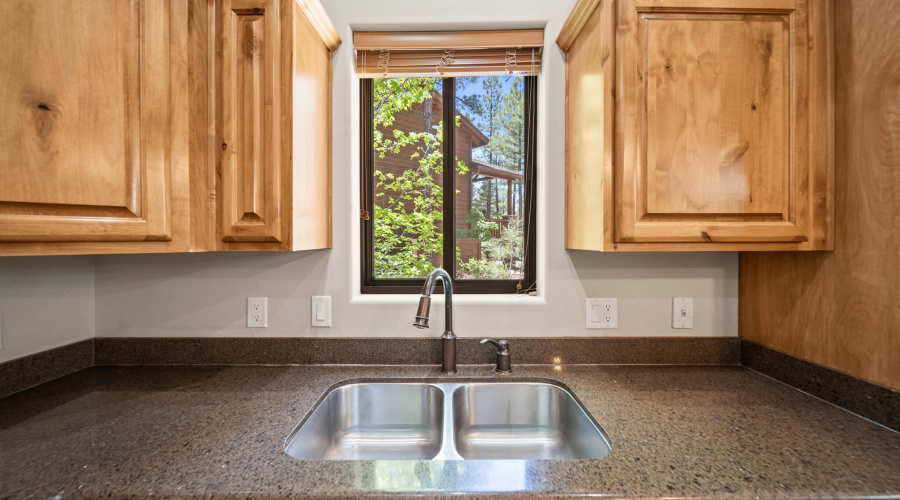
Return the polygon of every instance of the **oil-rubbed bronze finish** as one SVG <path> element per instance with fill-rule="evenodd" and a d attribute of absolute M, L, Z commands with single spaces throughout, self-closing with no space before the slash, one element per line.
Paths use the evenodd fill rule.
<path fill-rule="evenodd" d="M 419 303 L 416 318 L 413 325 L 418 328 L 424 329 L 429 327 L 429 316 L 431 297 L 438 281 L 442 281 L 445 298 L 445 330 L 442 336 L 442 373 L 456 373 L 456 337 L 452 330 L 452 301 L 453 287 L 451 277 L 445 270 L 437 268 L 427 278 Z"/>
<path fill-rule="evenodd" d="M 452 374 L 457 373 L 456 362 L 456 335 L 451 331 L 445 331 L 441 338 L 442 338 L 442 373 Z"/>
<path fill-rule="evenodd" d="M 509 345 L 507 340 L 495 341 L 491 339 L 481 339 L 480 344 L 491 343 L 497 350 L 497 365 L 495 369 L 497 373 L 511 373 L 511 363 Z"/>
<path fill-rule="evenodd" d="M 429 326 L 429 313 L 431 298 L 423 295 L 420 299 L 418 309 L 414 326 L 421 329 L 428 328 Z"/>

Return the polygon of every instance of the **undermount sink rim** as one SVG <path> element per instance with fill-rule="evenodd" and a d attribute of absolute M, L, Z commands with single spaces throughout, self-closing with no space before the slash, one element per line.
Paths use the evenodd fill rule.
<path fill-rule="evenodd" d="M 518 383 L 553 386 L 566 393 L 573 401 L 606 443 L 609 450 L 602 458 L 582 458 L 577 460 L 602 460 L 613 450 L 613 443 L 605 429 L 594 417 L 584 404 L 566 384 L 548 377 L 482 376 L 448 377 L 444 376 L 428 377 L 359 377 L 342 380 L 328 387 L 283 440 L 282 451 L 295 460 L 306 461 L 310 460 L 297 458 L 286 452 L 291 442 L 332 392 L 346 386 L 361 384 L 400 384 L 432 386 L 441 391 L 445 400 L 442 405 L 453 419 L 453 396 L 458 389 L 469 384 L 488 384 L 492 385 Z M 546 461 L 550 462 L 563 461 L 568 459 L 520 459 L 512 458 L 466 459 L 457 453 L 454 432 L 449 432 L 451 438 L 448 443 L 445 437 L 441 442 L 441 450 L 435 457 L 428 459 L 391 459 L 395 461 L 462 461 L 496 460 L 534 461 Z M 448 422 L 446 416 L 442 421 L 442 436 L 450 429 L 455 431 L 453 422 Z M 450 449 L 455 457 L 448 458 L 446 449 Z M 348 459 L 354 461 L 368 461 L 364 459 L 358 460 Z"/>

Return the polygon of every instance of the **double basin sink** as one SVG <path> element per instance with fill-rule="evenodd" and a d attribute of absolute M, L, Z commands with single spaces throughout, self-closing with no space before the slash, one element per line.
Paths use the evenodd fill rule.
<path fill-rule="evenodd" d="M 456 380 L 452 382 L 347 380 L 328 390 L 285 440 L 284 449 L 287 454 L 300 460 L 438 460 L 509 459 L 532 460 L 597 459 L 607 455 L 612 447 L 607 434 L 569 390 L 556 381 L 498 382 Z"/>

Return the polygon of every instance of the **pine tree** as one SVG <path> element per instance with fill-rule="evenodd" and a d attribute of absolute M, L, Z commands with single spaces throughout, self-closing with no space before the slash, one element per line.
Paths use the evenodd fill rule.
<path fill-rule="evenodd" d="M 500 120 L 502 133 L 498 139 L 498 150 L 501 156 L 500 165 L 516 172 L 524 173 L 525 146 L 524 111 L 524 77 L 514 77 L 510 91 L 503 99 L 503 105 L 500 115 Z M 516 188 L 514 205 L 522 206 L 521 196 Z M 513 185 L 518 188 L 522 184 L 518 181 Z"/>
<path fill-rule="evenodd" d="M 500 77 L 495 76 L 482 78 L 482 93 L 469 109 L 475 119 L 474 123 L 488 139 L 488 144 L 476 151 L 477 158 L 490 164 L 496 164 L 501 156 L 499 139 L 503 129 L 501 112 L 503 108 L 503 85 Z M 490 180 L 482 181 L 477 191 L 477 199 L 479 207 L 489 218 L 502 212 L 499 202 L 499 183 Z"/>
<path fill-rule="evenodd" d="M 481 95 L 479 128 L 485 135 L 489 141 L 487 145 L 481 148 L 481 154 L 488 163 L 495 164 L 495 161 L 500 157 L 498 143 L 495 139 L 499 138 L 502 129 L 501 116 L 501 112 L 503 105 L 503 90 L 500 77 L 486 77 L 482 82 L 483 94 Z"/>

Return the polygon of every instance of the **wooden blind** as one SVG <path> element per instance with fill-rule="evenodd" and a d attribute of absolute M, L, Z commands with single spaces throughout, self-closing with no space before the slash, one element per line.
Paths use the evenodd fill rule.
<path fill-rule="evenodd" d="M 537 75 L 540 71 L 543 42 L 543 29 L 527 30 L 450 32 L 414 32 L 408 33 L 386 32 L 358 32 L 353 35 L 357 61 L 356 69 L 358 76 L 365 78 L 416 76 L 441 76 L 445 77 L 468 76 L 517 75 Z"/>

